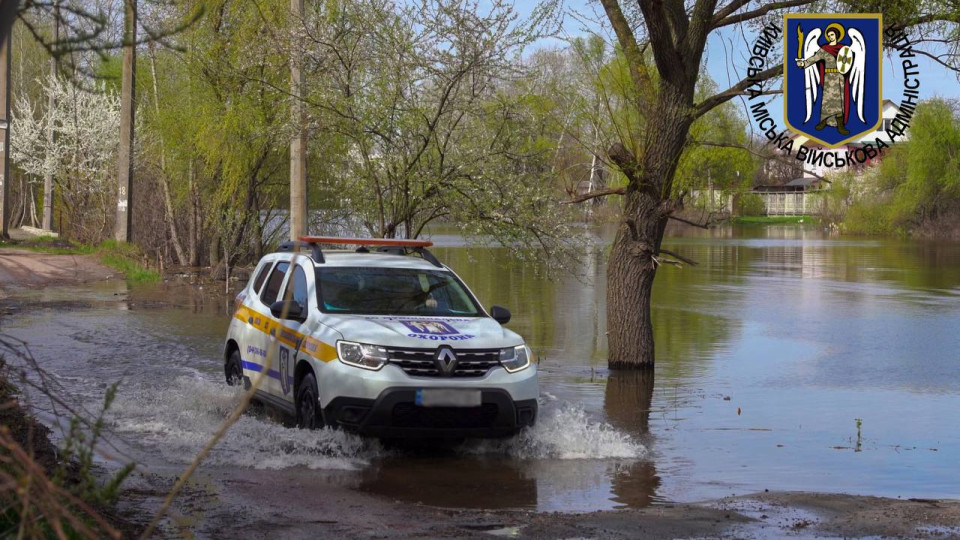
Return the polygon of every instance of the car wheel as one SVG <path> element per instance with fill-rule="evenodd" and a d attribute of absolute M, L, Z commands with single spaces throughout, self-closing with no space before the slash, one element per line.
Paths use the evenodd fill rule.
<path fill-rule="evenodd" d="M 319 408 L 317 384 L 313 374 L 306 374 L 300 382 L 297 390 L 296 399 L 296 423 L 298 428 L 305 429 L 318 429 L 323 427 L 323 423 Z"/>
<path fill-rule="evenodd" d="M 245 387 L 239 350 L 233 350 L 224 366 L 225 375 L 227 384 L 231 386 L 237 386 L 243 384 Z"/>

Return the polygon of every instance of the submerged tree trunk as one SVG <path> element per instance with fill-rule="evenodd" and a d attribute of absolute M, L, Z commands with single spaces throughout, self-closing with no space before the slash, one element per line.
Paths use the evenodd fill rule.
<path fill-rule="evenodd" d="M 609 351 L 608 364 L 611 369 L 650 369 L 654 366 L 655 354 L 651 305 L 654 279 L 660 263 L 660 249 L 668 218 L 677 206 L 672 196 L 672 181 L 692 120 L 688 114 L 692 99 L 692 82 L 689 92 L 669 82 L 661 82 L 656 106 L 658 114 L 649 119 L 648 132 L 641 159 L 621 144 L 615 144 L 607 153 L 628 178 L 622 218 L 608 263 L 607 314 Z"/>
<path fill-rule="evenodd" d="M 651 267 L 644 268 L 636 264 L 625 245 L 631 241 L 622 229 L 617 235 L 608 264 L 607 275 L 608 284 L 607 295 L 607 312 L 609 353 L 608 364 L 610 369 L 653 368 L 654 363 L 655 349 L 650 305 L 652 297 L 652 290 L 656 269 Z"/>
<path fill-rule="evenodd" d="M 667 219 L 654 216 L 658 211 L 656 202 L 649 196 L 634 194 L 626 200 L 624 221 L 617 232 L 608 263 L 607 274 L 607 312 L 609 355 L 608 362 L 610 369 L 653 368 L 655 353 L 651 313 L 652 289 L 658 267 L 653 256 L 659 249 Z"/>

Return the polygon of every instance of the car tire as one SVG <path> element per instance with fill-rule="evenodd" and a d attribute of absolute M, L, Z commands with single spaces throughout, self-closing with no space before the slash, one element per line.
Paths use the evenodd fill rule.
<path fill-rule="evenodd" d="M 298 428 L 305 429 L 318 429 L 323 427 L 323 422 L 319 407 L 317 384 L 313 374 L 308 373 L 303 377 L 298 386 L 296 394 L 296 424 Z"/>
<path fill-rule="evenodd" d="M 239 350 L 234 349 L 231 353 L 224 366 L 225 377 L 228 385 L 233 386 L 243 385 L 246 389 L 247 386 L 246 381 L 243 376 L 243 372 L 240 354 Z"/>

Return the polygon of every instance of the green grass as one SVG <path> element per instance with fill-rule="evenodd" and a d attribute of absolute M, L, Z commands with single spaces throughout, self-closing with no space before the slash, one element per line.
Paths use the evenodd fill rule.
<path fill-rule="evenodd" d="M 733 217 L 730 221 L 734 224 L 755 224 L 759 225 L 776 224 L 819 224 L 819 218 L 812 216 L 744 216 L 740 217 Z"/>
<path fill-rule="evenodd" d="M 152 283 L 160 281 L 162 277 L 159 273 L 144 266 L 141 262 L 143 257 L 139 249 L 135 245 L 118 242 L 114 240 L 107 240 L 96 246 L 61 240 L 50 236 L 43 236 L 26 240 L 0 242 L 0 247 L 7 247 L 43 253 L 62 255 L 95 255 L 102 264 L 113 268 L 123 273 L 128 281 L 135 283 Z"/>
<path fill-rule="evenodd" d="M 96 247 L 63 240 L 50 236 L 41 236 L 27 240 L 16 240 L 0 241 L 0 247 L 6 247 L 31 251 L 35 252 L 65 255 L 80 255 L 93 254 L 96 250 Z"/>
<path fill-rule="evenodd" d="M 106 240 L 99 245 L 96 250 L 101 263 L 121 271 L 126 277 L 128 281 L 136 283 L 152 283 L 160 281 L 162 276 L 157 272 L 143 266 L 140 262 L 140 251 L 134 244 L 120 243 L 115 240 Z"/>

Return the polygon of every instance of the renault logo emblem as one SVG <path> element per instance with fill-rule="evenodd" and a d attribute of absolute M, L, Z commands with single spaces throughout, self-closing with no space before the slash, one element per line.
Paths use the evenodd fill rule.
<path fill-rule="evenodd" d="M 452 376 L 457 364 L 457 357 L 453 350 L 449 347 L 440 347 L 437 350 L 434 360 L 437 368 L 443 376 Z"/>

